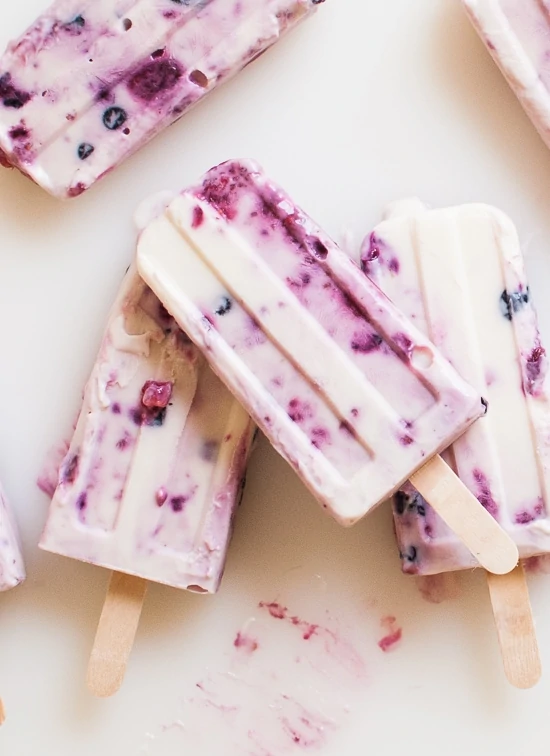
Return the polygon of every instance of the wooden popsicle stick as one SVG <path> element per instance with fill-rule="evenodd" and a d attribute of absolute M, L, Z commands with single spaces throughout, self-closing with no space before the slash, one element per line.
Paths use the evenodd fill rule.
<path fill-rule="evenodd" d="M 411 483 L 433 508 L 488 572 L 502 574 L 512 571 L 519 562 L 518 548 L 510 537 L 484 508 L 441 457 L 436 456 L 410 478 Z"/>
<path fill-rule="evenodd" d="M 514 686 L 521 689 L 532 688 L 541 678 L 541 663 L 526 579 L 523 567 L 521 563 L 513 571 L 505 575 L 495 575 L 487 572 L 488 584 L 502 658 L 507 679 Z"/>
<path fill-rule="evenodd" d="M 87 684 L 90 691 L 97 697 L 109 697 L 116 693 L 121 687 L 137 630 L 147 587 L 147 580 L 123 573 L 113 572 L 100 619 L 88 667 Z"/>
<path fill-rule="evenodd" d="M 6 718 L 4 704 L 2 699 L 0 697 L 0 726 L 4 724 Z"/>

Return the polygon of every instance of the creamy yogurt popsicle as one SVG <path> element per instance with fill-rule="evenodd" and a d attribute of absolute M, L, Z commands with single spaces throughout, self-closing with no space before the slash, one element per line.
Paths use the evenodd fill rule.
<path fill-rule="evenodd" d="M 479 204 L 440 210 L 427 210 L 419 201 L 410 201 L 393 206 L 365 243 L 362 256 L 364 270 L 432 339 L 462 375 L 482 393 L 488 403 L 488 415 L 458 439 L 444 455 L 473 494 L 515 541 L 522 557 L 550 552 L 550 522 L 548 514 L 550 469 L 550 412 L 547 356 L 538 331 L 536 314 L 526 279 L 518 237 L 512 222 L 496 209 Z M 404 572 L 427 575 L 478 566 L 475 560 L 410 483 L 393 497 L 396 529 Z M 530 688 L 540 679 L 541 666 L 526 580 L 521 564 L 509 575 L 488 575 L 488 585 L 506 676 L 515 687 Z"/>
<path fill-rule="evenodd" d="M 19 539 L 16 524 L 5 495 L 0 486 L 0 592 L 8 590 L 15 587 L 26 579 L 25 570 L 19 543 Z"/>
<path fill-rule="evenodd" d="M 215 370 L 326 509 L 344 525 L 351 525 L 393 492 L 408 477 L 467 428 L 485 409 L 477 392 L 472 390 L 419 332 L 304 213 L 250 161 L 232 161 L 210 171 L 200 186 L 185 191 L 142 233 L 138 246 L 138 266 L 142 276 L 209 360 Z"/>
<path fill-rule="evenodd" d="M 468 14 L 483 41 L 545 142 L 550 147 L 550 4 L 545 0 L 462 0 Z"/>
<path fill-rule="evenodd" d="M 153 581 L 198 592 L 216 592 L 222 576 L 235 513 L 241 495 L 254 426 L 242 408 L 209 369 L 207 363 L 133 269 L 127 275 L 110 316 L 100 353 L 85 391 L 84 402 L 70 448 L 60 470 L 59 481 L 40 546 L 46 550 Z"/>
<path fill-rule="evenodd" d="M 323 0 L 58 0 L 17 40 L 10 44 L 0 63 L 0 162 L 17 168 L 49 192 L 59 198 L 78 196 L 166 127 L 176 121 L 209 92 L 233 76 L 276 42 L 284 33 L 309 16 Z"/>
<path fill-rule="evenodd" d="M 445 456 L 469 489 L 515 540 L 522 558 L 550 552 L 550 401 L 547 354 L 538 331 L 536 313 L 526 279 L 519 240 L 512 222 L 501 212 L 485 205 L 467 205 L 455 208 L 428 210 L 417 200 L 391 206 L 385 220 L 377 226 L 363 247 L 362 259 L 364 270 L 434 343 L 468 382 L 475 386 L 488 402 L 489 413 L 457 440 Z M 475 567 L 478 563 L 410 484 L 394 496 L 396 530 L 405 572 L 426 575 Z"/>

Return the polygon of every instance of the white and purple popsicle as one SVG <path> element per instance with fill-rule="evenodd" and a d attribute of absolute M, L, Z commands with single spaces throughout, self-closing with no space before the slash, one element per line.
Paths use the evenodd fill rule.
<path fill-rule="evenodd" d="M 444 456 L 482 505 L 494 516 L 517 544 L 521 558 L 550 552 L 550 389 L 547 354 L 538 332 L 536 312 L 527 282 L 517 233 L 511 221 L 498 210 L 481 204 L 431 210 L 414 200 L 391 206 L 386 217 L 365 241 L 362 256 L 364 271 L 431 339 L 462 375 L 488 400 L 488 414 L 468 430 Z M 427 575 L 475 567 L 478 563 L 410 484 L 394 496 L 395 523 L 404 572 Z"/>
<path fill-rule="evenodd" d="M 85 392 L 84 403 L 70 447 L 59 474 L 59 482 L 40 544 L 43 549 L 145 579 L 199 592 L 216 592 L 222 577 L 236 509 L 241 497 L 254 427 L 245 412 L 208 367 L 207 363 L 153 294 L 132 269 L 128 274 L 112 311 L 101 349 Z"/>
<path fill-rule="evenodd" d="M 11 43 L 0 61 L 0 162 L 17 168 L 59 199 L 78 196 L 166 127 L 178 120 L 210 91 L 239 72 L 299 22 L 309 16 L 323 0 L 58 0 L 17 40 Z"/>
<path fill-rule="evenodd" d="M 546 0 L 461 0 L 474 26 L 546 144 L 550 147 L 550 3 Z"/>
<path fill-rule="evenodd" d="M 15 587 L 25 580 L 25 569 L 21 552 L 18 533 L 14 518 L 2 488 L 0 486 L 0 592 L 6 591 Z"/>
<path fill-rule="evenodd" d="M 485 410 L 478 393 L 469 387 L 426 339 L 301 210 L 250 161 L 232 161 L 210 171 L 198 187 L 185 191 L 142 233 L 138 247 L 138 267 L 143 277 L 210 361 L 215 370 L 327 510 L 344 525 L 351 525 L 396 490 L 409 476 L 466 429 Z"/>

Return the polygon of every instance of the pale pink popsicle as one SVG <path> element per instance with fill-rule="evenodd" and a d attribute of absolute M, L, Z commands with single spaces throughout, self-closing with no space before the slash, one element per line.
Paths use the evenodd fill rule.
<path fill-rule="evenodd" d="M 100 353 L 85 391 L 84 403 L 71 445 L 62 467 L 40 546 L 49 551 L 172 586 L 202 592 L 216 592 L 222 576 L 236 508 L 241 498 L 254 427 L 242 408 L 209 369 L 207 363 L 133 269 L 129 271 L 112 311 Z"/>
<path fill-rule="evenodd" d="M 550 147 L 550 2 L 546 0 L 462 0 L 470 18 L 486 46 L 545 142 Z"/>
<path fill-rule="evenodd" d="M 5 494 L 0 486 L 0 591 L 6 591 L 17 586 L 26 578 L 25 570 L 18 537 L 17 529 L 13 515 L 10 509 Z"/>
<path fill-rule="evenodd" d="M 342 523 L 349 526 L 394 492 L 408 476 L 451 442 L 485 411 L 478 393 L 470 388 L 422 335 L 303 212 L 250 161 L 229 162 L 209 172 L 200 186 L 183 192 L 142 234 L 138 248 L 138 265 L 141 274 L 212 364 L 215 370 L 318 499 Z"/>
<path fill-rule="evenodd" d="M 61 198 L 77 196 L 185 113 L 212 90 L 238 72 L 314 11 L 323 0 L 57 0 L 19 39 L 12 43 L 0 61 L 0 162 L 17 167 L 53 195 Z M 182 151 L 192 149 L 182 133 Z"/>
<path fill-rule="evenodd" d="M 488 414 L 465 433 L 444 456 L 470 490 L 516 542 L 522 558 L 550 552 L 550 389 L 547 354 L 540 337 L 532 296 L 527 283 L 518 236 L 512 222 L 497 209 L 479 204 L 431 211 L 415 200 L 391 206 L 386 218 L 366 240 L 362 255 L 364 270 L 435 344 L 468 382 L 475 386 L 488 402 Z M 395 525 L 405 572 L 427 575 L 477 566 L 476 560 L 423 499 L 409 484 L 394 497 Z"/>

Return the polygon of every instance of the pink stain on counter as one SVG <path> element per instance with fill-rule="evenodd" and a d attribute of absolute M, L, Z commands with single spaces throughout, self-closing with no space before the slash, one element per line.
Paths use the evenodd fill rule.
<path fill-rule="evenodd" d="M 234 647 L 246 653 L 250 653 L 251 654 L 258 650 L 259 646 L 259 643 L 257 639 L 243 632 L 238 632 L 233 643 Z"/>
<path fill-rule="evenodd" d="M 319 630 L 319 625 L 307 622 L 294 615 L 290 614 L 287 608 L 276 602 L 267 603 L 265 602 L 259 602 L 259 608 L 267 610 L 273 618 L 287 621 L 302 631 L 302 638 L 305 640 L 310 640 L 315 633 Z"/>
<path fill-rule="evenodd" d="M 523 560 L 522 563 L 526 573 L 533 575 L 545 575 L 550 574 L 550 555 L 539 555 Z"/>
<path fill-rule="evenodd" d="M 329 617 L 328 611 L 322 612 L 323 622 L 313 621 L 292 610 L 288 602 L 260 601 L 257 615 L 247 620 L 233 637 L 223 669 L 213 670 L 195 684 L 174 721 L 158 730 L 158 734 L 149 734 L 139 756 L 171 756 L 182 753 L 221 753 L 225 756 L 281 756 L 309 751 L 321 752 L 333 741 L 349 720 L 355 708 L 359 708 L 367 683 L 366 659 L 353 640 L 362 636 L 350 622 L 349 628 Z"/>
<path fill-rule="evenodd" d="M 387 616 L 381 619 L 381 625 L 386 634 L 378 641 L 379 648 L 385 653 L 394 650 L 398 644 L 402 641 L 402 627 L 398 626 L 396 617 L 392 616 Z"/>

